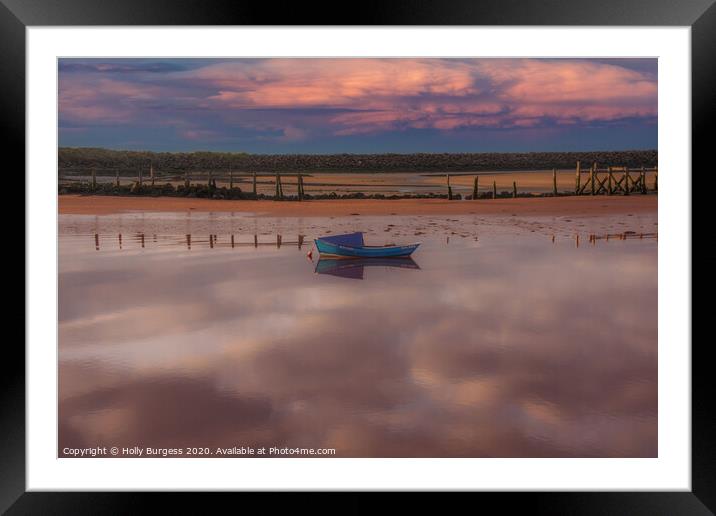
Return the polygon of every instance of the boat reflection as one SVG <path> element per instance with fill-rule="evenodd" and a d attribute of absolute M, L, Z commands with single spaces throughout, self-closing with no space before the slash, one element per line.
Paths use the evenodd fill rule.
<path fill-rule="evenodd" d="M 407 269 L 420 269 L 419 265 L 411 258 L 342 258 L 338 259 L 326 258 L 319 259 L 315 268 L 315 273 L 322 274 L 327 274 L 352 279 L 364 279 L 364 267 L 391 267 Z"/>

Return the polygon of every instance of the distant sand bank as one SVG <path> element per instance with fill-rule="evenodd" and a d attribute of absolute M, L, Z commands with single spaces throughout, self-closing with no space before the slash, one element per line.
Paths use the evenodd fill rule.
<path fill-rule="evenodd" d="M 466 201 L 450 201 L 442 199 L 369 200 L 363 199 L 294 201 L 250 200 L 219 200 L 165 197 L 129 197 L 61 195 L 58 199 L 59 214 L 77 214 L 102 215 L 136 211 L 153 212 L 181 212 L 190 210 L 204 212 L 240 212 L 271 216 L 318 216 L 387 215 L 493 214 L 504 215 L 556 215 L 593 216 L 637 213 L 656 212 L 658 197 L 654 195 L 557 197 L 527 198 Z"/>

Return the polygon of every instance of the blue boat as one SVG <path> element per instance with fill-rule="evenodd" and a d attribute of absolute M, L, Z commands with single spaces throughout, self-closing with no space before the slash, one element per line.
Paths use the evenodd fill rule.
<path fill-rule="evenodd" d="M 403 257 L 410 256 L 418 247 L 421 243 L 416 243 L 407 245 L 365 246 L 362 232 L 355 233 L 323 237 L 315 239 L 315 244 L 321 255 L 325 255 L 345 257 L 380 258 Z"/>

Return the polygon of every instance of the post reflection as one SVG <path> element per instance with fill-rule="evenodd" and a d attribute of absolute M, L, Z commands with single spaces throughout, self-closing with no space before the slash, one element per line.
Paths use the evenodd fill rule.
<path fill-rule="evenodd" d="M 277 233 L 274 240 L 270 241 L 259 239 L 259 234 L 254 234 L 251 240 L 245 240 L 239 235 L 230 234 L 224 239 L 227 243 L 219 243 L 219 236 L 215 234 L 210 234 L 204 238 L 197 238 L 188 233 L 183 238 L 173 235 L 154 234 L 150 242 L 146 241 L 144 233 L 137 233 L 129 242 L 134 241 L 141 249 L 150 248 L 149 244 L 155 247 L 180 246 L 191 251 L 193 242 L 206 243 L 209 249 L 222 248 L 236 248 L 272 246 L 280 249 L 286 245 L 295 246 L 300 250 L 305 244 L 306 235 L 300 234 L 293 239 L 285 240 L 281 234 Z M 658 239 L 658 234 L 654 232 L 650 233 L 623 232 L 621 233 L 587 234 L 588 242 L 595 246 L 600 241 L 607 242 L 611 240 Z M 132 248 L 124 245 L 122 233 L 116 233 L 116 246 L 101 244 L 103 238 L 100 233 L 95 233 L 91 236 L 93 248 L 97 251 L 106 250 L 128 250 Z M 581 235 L 577 233 L 572 238 L 575 247 L 580 248 Z M 551 243 L 556 244 L 560 242 L 554 234 L 550 236 Z M 112 241 L 112 235 L 106 235 L 106 241 Z M 449 245 L 449 236 L 445 241 L 445 245 Z"/>

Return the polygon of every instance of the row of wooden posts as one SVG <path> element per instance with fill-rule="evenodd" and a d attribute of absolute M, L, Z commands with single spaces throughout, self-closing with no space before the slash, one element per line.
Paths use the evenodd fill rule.
<path fill-rule="evenodd" d="M 479 198 L 479 177 L 477 174 L 474 178 L 473 182 L 472 199 L 475 200 Z M 448 173 L 447 177 L 448 199 L 451 200 L 453 199 L 453 195 L 452 188 L 450 184 L 450 176 Z M 497 196 L 497 187 L 496 180 L 493 180 L 492 189 L 492 197 L 494 200 Z M 515 198 L 517 197 L 517 186 L 516 181 L 513 181 L 512 186 L 512 197 Z"/>
<path fill-rule="evenodd" d="M 597 195 L 601 194 L 612 195 L 620 193 L 626 196 L 636 192 L 647 195 L 649 188 L 647 182 L 647 172 L 653 172 L 654 176 L 652 192 L 658 191 L 658 171 L 656 167 L 649 169 L 642 167 L 633 170 L 627 167 L 616 167 L 610 166 L 605 169 L 598 169 L 596 161 L 586 172 L 581 167 L 581 162 L 577 161 L 576 170 L 574 195 Z M 475 175 L 473 182 L 472 199 L 479 199 L 479 175 Z M 557 170 L 552 168 L 552 195 L 559 195 L 557 183 Z M 452 188 L 450 184 L 450 174 L 446 174 L 448 199 L 453 200 Z M 491 191 L 493 199 L 497 197 L 497 182 L 493 179 Z M 518 197 L 517 183 L 512 181 L 512 198 Z M 588 174 L 587 180 L 582 184 L 582 174 Z"/>
<path fill-rule="evenodd" d="M 649 190 L 647 183 L 647 172 L 654 172 L 652 191 L 658 191 L 658 168 L 648 169 L 643 167 L 636 169 L 609 166 L 605 169 L 599 169 L 596 162 L 586 171 L 578 160 L 576 167 L 574 195 L 597 195 L 604 194 L 608 195 L 637 193 L 646 194 Z M 275 198 L 280 199 L 284 198 L 282 175 L 277 172 L 275 176 Z M 297 190 L 298 200 L 303 200 L 305 195 L 304 184 L 304 174 L 297 173 Z M 472 199 L 479 199 L 479 175 L 475 175 L 473 180 Z M 552 169 L 552 195 L 559 195 L 557 183 L 557 170 Z M 448 199 L 453 200 L 453 193 L 450 181 L 451 175 L 446 173 Z M 216 182 L 211 171 L 208 171 L 208 187 L 216 187 Z M 253 171 L 253 194 L 257 195 L 257 173 Z M 493 179 L 491 191 L 493 199 L 497 197 L 497 182 Z M 138 168 L 137 184 L 143 186 L 143 176 L 142 169 Z M 92 168 L 91 175 L 92 189 L 96 188 L 96 171 Z M 150 165 L 150 183 L 153 187 L 155 183 L 154 168 Z M 516 198 L 518 194 L 517 183 L 512 181 L 512 197 Z M 234 188 L 234 172 L 229 171 L 229 188 Z M 184 184 L 187 189 L 190 185 L 189 172 L 184 173 Z M 119 170 L 115 170 L 115 185 L 120 186 Z M 586 181 L 582 182 L 583 175 L 587 175 Z"/>
<path fill-rule="evenodd" d="M 479 198 L 479 176 L 477 175 L 473 179 L 472 199 L 475 200 Z M 450 175 L 447 175 L 448 199 L 452 201 L 453 197 L 452 187 L 450 185 Z M 493 180 L 491 191 L 493 200 L 497 197 L 497 187 L 496 180 Z M 515 198 L 518 196 L 517 185 L 516 181 L 512 181 L 512 197 Z M 556 181 L 556 170 L 553 170 L 554 195 L 557 196 Z"/>
<path fill-rule="evenodd" d="M 282 200 L 284 196 L 283 187 L 281 179 L 282 175 L 277 172 L 275 178 L 275 197 Z M 296 174 L 298 187 L 297 194 L 299 200 L 303 200 L 305 195 L 304 184 L 304 174 Z M 252 185 L 253 194 L 257 195 L 257 173 L 253 171 L 252 178 L 253 178 Z M 91 184 L 93 189 L 97 187 L 96 170 L 92 168 L 91 173 Z M 211 171 L 209 171 L 207 185 L 210 187 L 216 187 L 216 182 Z M 142 186 L 144 185 L 142 168 L 138 168 L 137 185 Z M 150 182 L 151 186 L 155 186 L 155 176 L 153 167 L 150 166 Z M 229 188 L 234 189 L 234 175 L 233 171 L 229 171 Z M 187 170 L 184 175 L 184 186 L 189 189 L 190 185 L 189 173 Z M 115 172 L 115 186 L 120 187 L 120 179 L 118 168 Z"/>
<path fill-rule="evenodd" d="M 283 199 L 284 197 L 283 187 L 281 179 L 282 175 L 277 172 L 275 176 L 275 197 L 278 199 Z M 299 173 L 296 174 L 298 187 L 297 191 L 298 199 L 303 200 L 305 196 L 303 174 Z M 257 195 L 257 172 L 252 172 L 252 191 L 254 195 Z M 208 186 L 216 188 L 216 183 L 212 176 L 212 172 L 208 171 Z M 233 171 L 229 171 L 229 189 L 234 189 L 234 175 Z M 190 185 L 189 173 L 185 171 L 184 184 L 188 189 Z"/>

